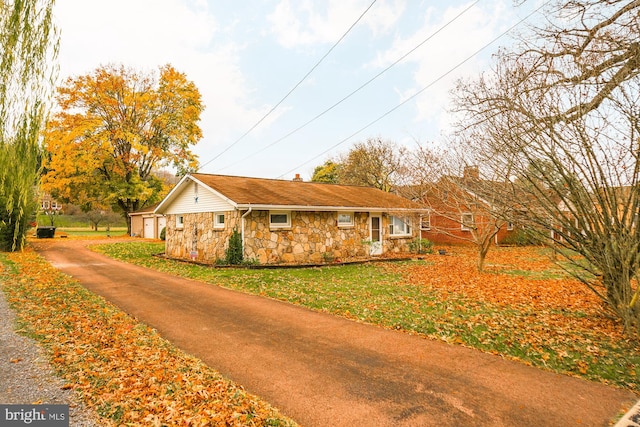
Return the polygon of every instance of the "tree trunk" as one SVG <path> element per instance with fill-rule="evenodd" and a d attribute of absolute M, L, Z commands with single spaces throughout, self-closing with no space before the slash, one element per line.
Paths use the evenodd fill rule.
<path fill-rule="evenodd" d="M 478 272 L 483 272 L 485 260 L 491 244 L 492 237 L 489 238 L 482 242 L 478 246 L 478 253 L 477 266 Z"/>
<path fill-rule="evenodd" d="M 607 271 L 603 272 L 602 282 L 606 290 L 607 300 L 611 308 L 622 321 L 626 331 L 637 334 L 640 333 L 640 310 L 637 302 L 632 303 L 635 292 L 632 287 L 631 280 L 633 275 L 627 268 L 618 268 L 615 266 L 608 266 Z"/>
<path fill-rule="evenodd" d="M 123 215 L 126 221 L 127 227 L 127 235 L 131 236 L 131 218 L 128 214 L 127 212 L 123 212 Z"/>

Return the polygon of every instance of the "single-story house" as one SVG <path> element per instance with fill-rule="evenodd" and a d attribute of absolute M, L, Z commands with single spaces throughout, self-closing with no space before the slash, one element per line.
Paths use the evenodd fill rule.
<path fill-rule="evenodd" d="M 136 237 L 140 237 L 154 239 L 158 239 L 162 230 L 166 225 L 166 218 L 163 214 L 158 214 L 154 212 L 158 205 L 156 204 L 128 214 L 131 220 L 131 236 Z"/>
<path fill-rule="evenodd" d="M 184 176 L 155 210 L 155 214 L 166 215 L 166 255 L 173 258 L 197 260 L 203 262 L 214 262 L 225 258 L 229 240 L 235 229 L 241 236 L 244 257 L 264 264 L 287 263 L 316 263 L 329 260 L 363 258 L 391 253 L 408 252 L 410 243 L 418 237 L 420 231 L 418 226 L 420 206 L 410 200 L 372 188 L 308 182 L 216 175 L 195 173 Z"/>

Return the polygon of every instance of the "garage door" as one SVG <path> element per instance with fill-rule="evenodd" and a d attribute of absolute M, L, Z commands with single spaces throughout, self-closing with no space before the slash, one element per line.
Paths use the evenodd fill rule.
<path fill-rule="evenodd" d="M 152 218 L 144 218 L 144 230 L 143 237 L 146 238 L 153 238 L 155 237 L 154 232 L 154 219 Z"/>
<path fill-rule="evenodd" d="M 158 225 L 157 236 L 160 237 L 160 234 L 162 230 L 166 225 L 166 218 L 164 217 L 159 217 L 158 220 Z"/>

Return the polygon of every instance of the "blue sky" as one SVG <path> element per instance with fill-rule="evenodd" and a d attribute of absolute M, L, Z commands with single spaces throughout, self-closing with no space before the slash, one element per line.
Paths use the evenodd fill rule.
<path fill-rule="evenodd" d="M 57 0 L 56 19 L 61 30 L 60 77 L 84 75 L 107 63 L 121 64 L 149 72 L 169 63 L 195 83 L 202 94 L 206 108 L 201 117 L 202 139 L 193 149 L 203 166 L 200 172 L 271 178 L 292 178 L 296 172 L 308 180 L 315 167 L 330 158 L 347 152 L 354 143 L 377 137 L 410 147 L 420 144 L 439 143 L 451 126 L 452 116 L 447 111 L 450 91 L 457 79 L 475 76 L 490 65 L 490 57 L 499 47 L 512 43 L 508 35 L 484 49 L 478 56 L 474 54 L 537 8 L 540 1 L 492 0 L 466 1 L 410 0 L 377 0 L 360 21 L 298 88 L 259 125 L 244 138 L 239 139 L 274 107 L 330 49 L 374 0 L 91 0 Z M 283 138 L 355 90 L 432 35 L 430 39 L 402 61 L 344 102 L 289 137 Z M 357 132 L 425 88 L 423 92 L 366 129 Z"/>

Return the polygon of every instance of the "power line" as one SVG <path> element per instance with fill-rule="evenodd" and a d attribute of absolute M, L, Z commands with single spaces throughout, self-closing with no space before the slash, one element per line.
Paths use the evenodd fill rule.
<path fill-rule="evenodd" d="M 442 26 L 413 48 L 377 74 L 353 91 L 323 111 L 300 126 L 296 128 L 259 150 L 250 154 L 237 162 L 225 166 L 217 170 L 220 171 L 236 165 L 254 156 L 263 152 L 281 142 L 287 138 L 301 130 L 327 113 L 354 95 L 407 57 L 454 22 L 479 2 L 481 0 L 476 0 L 452 19 Z"/>
<path fill-rule="evenodd" d="M 372 7 L 376 2 L 378 0 L 373 0 L 369 6 L 364 11 L 339 39 L 302 78 L 289 92 L 247 131 L 213 158 L 200 166 L 200 169 L 214 161 L 238 143 L 258 126 L 278 107 L 299 87 L 324 60 L 342 41 Z"/>
<path fill-rule="evenodd" d="M 547 1 L 489 42 L 462 61 L 453 67 L 411 96 L 385 113 L 348 136 L 321 153 L 280 175 L 278 178 L 282 178 L 324 155 L 336 148 L 389 115 L 415 98 L 470 60 L 484 50 L 535 14 L 548 4 L 551 0 Z"/>

